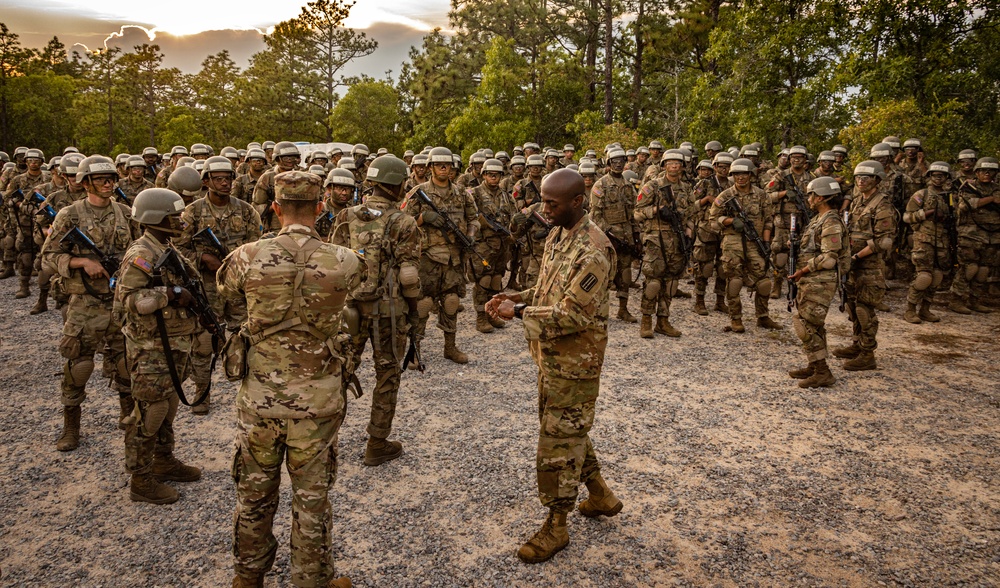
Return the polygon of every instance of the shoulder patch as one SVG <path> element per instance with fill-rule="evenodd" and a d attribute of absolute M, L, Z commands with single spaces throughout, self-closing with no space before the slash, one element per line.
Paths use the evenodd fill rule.
<path fill-rule="evenodd" d="M 150 274 L 153 270 L 152 264 L 148 261 L 141 257 L 137 257 L 134 261 L 133 264 L 140 269 Z"/>
<path fill-rule="evenodd" d="M 592 272 L 583 277 L 580 283 L 581 289 L 585 292 L 589 292 L 595 287 L 598 282 L 598 277 Z"/>

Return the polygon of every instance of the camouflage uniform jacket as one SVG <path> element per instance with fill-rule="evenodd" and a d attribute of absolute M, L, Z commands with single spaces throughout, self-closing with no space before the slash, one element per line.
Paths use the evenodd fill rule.
<path fill-rule="evenodd" d="M 73 257 L 85 257 L 99 261 L 94 253 L 77 249 L 68 253 L 60 244 L 60 240 L 75 227 L 79 227 L 105 255 L 121 255 L 128 249 L 134 238 L 135 227 L 132 222 L 130 209 L 121 203 L 110 201 L 107 207 L 95 207 L 85 198 L 60 210 L 42 248 L 43 266 L 62 277 L 62 283 L 69 294 L 95 294 L 99 296 L 110 295 L 108 280 L 86 278 L 83 269 L 71 269 L 69 265 Z"/>
<path fill-rule="evenodd" d="M 931 186 L 916 192 L 907 202 L 903 220 L 912 226 L 914 242 L 920 242 L 927 243 L 939 248 L 948 246 L 948 234 L 944 220 L 937 219 L 937 211 L 941 210 L 944 215 L 954 215 L 955 195 Z"/>
<path fill-rule="evenodd" d="M 882 257 L 891 250 L 897 226 L 897 214 L 884 193 L 876 190 L 870 197 L 860 195 L 851 201 L 849 212 L 849 233 L 851 254 L 856 254 L 866 247 L 870 246 L 874 254 L 862 258 L 855 262 L 856 269 L 877 269 L 882 267 Z"/>
<path fill-rule="evenodd" d="M 216 207 L 207 196 L 197 200 L 186 206 L 180 217 L 183 232 L 174 242 L 178 249 L 201 271 L 204 284 L 214 284 L 216 280 L 215 272 L 208 269 L 201 261 L 202 254 L 207 253 L 215 256 L 221 261 L 226 256 L 202 242 L 194 242 L 193 235 L 206 228 L 210 228 L 224 247 L 230 252 L 242 245 L 258 240 L 261 235 L 261 226 L 260 217 L 250 204 L 230 196 L 227 205 L 223 207 Z"/>
<path fill-rule="evenodd" d="M 541 179 L 534 181 L 529 176 L 524 176 L 521 180 L 517 181 L 514 186 L 511 195 L 518 209 L 523 209 L 541 200 Z"/>
<path fill-rule="evenodd" d="M 258 180 L 254 188 L 252 198 L 252 204 L 263 222 L 262 231 L 266 233 L 271 231 L 280 229 L 280 222 L 277 217 L 273 212 L 267 212 L 275 198 L 274 183 L 274 176 L 283 171 L 279 168 L 275 167 L 264 172 Z"/>
<path fill-rule="evenodd" d="M 254 177 L 250 172 L 238 175 L 233 184 L 230 196 L 244 201 L 249 202 L 253 199 L 254 192 L 257 184 L 263 173 L 262 171 L 261 176 Z"/>
<path fill-rule="evenodd" d="M 6 191 L 11 181 L 17 176 L 27 172 L 27 166 L 20 168 L 15 166 L 0 173 L 0 191 Z"/>
<path fill-rule="evenodd" d="M 144 178 L 138 183 L 134 183 L 128 177 L 120 179 L 117 185 L 126 195 L 129 201 L 132 202 L 137 194 L 146 189 L 155 187 L 153 183 Z"/>
<path fill-rule="evenodd" d="M 815 180 L 815 175 L 807 170 L 797 175 L 791 167 L 777 176 L 773 177 L 767 184 L 766 192 L 771 202 L 775 217 L 774 226 L 779 228 L 790 229 L 791 223 L 790 218 L 791 214 L 800 214 L 800 226 L 805 224 L 804 215 L 797 204 L 796 196 L 789 186 L 789 178 L 798 188 L 802 197 L 802 205 L 808 210 L 807 194 L 806 189 L 810 181 Z M 787 190 L 787 194 L 778 200 L 774 194 Z"/>
<path fill-rule="evenodd" d="M 499 187 L 513 197 L 514 189 L 515 185 L 521 181 L 526 176 L 517 177 L 512 173 L 508 173 L 500 181 Z"/>
<path fill-rule="evenodd" d="M 47 195 L 45 202 L 40 208 L 35 217 L 35 221 L 36 227 L 44 228 L 52 225 L 55 219 L 50 219 L 48 215 L 41 209 L 47 205 L 52 207 L 57 213 L 64 208 L 86 197 L 87 193 L 81 186 L 76 192 L 71 192 L 66 189 L 62 189 L 54 191 Z"/>
<path fill-rule="evenodd" d="M 982 206 L 978 205 L 981 199 L 992 195 L 1000 198 L 1000 186 L 996 183 L 984 184 L 977 181 L 970 184 L 970 187 L 978 191 L 979 195 L 965 191 L 956 192 L 958 203 L 958 236 L 963 239 L 982 244 L 1000 244 L 1000 203 L 996 202 Z"/>
<path fill-rule="evenodd" d="M 463 192 L 468 189 L 477 187 L 483 183 L 481 177 L 477 177 L 474 173 L 470 171 L 459 176 L 455 182 L 458 188 Z"/>
<path fill-rule="evenodd" d="M 344 210 L 348 210 L 350 206 L 339 206 L 333 203 L 330 198 L 324 198 L 323 203 L 323 210 L 317 219 L 315 225 L 315 229 L 322 239 L 328 242 L 348 246 L 344 243 L 345 239 L 338 240 L 333 238 L 332 234 L 338 222 L 338 217 Z"/>
<path fill-rule="evenodd" d="M 172 171 L 172 165 L 167 165 L 162 168 L 156 176 L 154 182 L 154 187 L 162 188 L 166 188 L 168 183 L 169 177 Z"/>
<path fill-rule="evenodd" d="M 301 225 L 291 225 L 282 229 L 277 237 L 244 244 L 227 257 L 218 273 L 219 294 L 228 301 L 246 303 L 248 318 L 240 330 L 251 342 L 247 355 L 247 373 L 237 394 L 237 407 L 261 418 L 300 419 L 330 417 L 343 411 L 346 406 L 341 374 L 347 357 L 339 344 L 341 314 L 349 291 L 358 285 L 364 273 L 362 262 L 354 252 L 346 248 L 322 242 L 311 228 Z M 297 268 L 296 255 L 307 258 Z M 300 297 L 295 297 L 296 285 L 300 286 Z"/>
<path fill-rule="evenodd" d="M 915 192 L 925 187 L 927 184 L 925 173 L 927 162 L 921 165 L 919 161 L 911 161 L 905 157 L 900 160 L 897 166 L 904 176 L 905 195 L 908 197 L 912 196 Z"/>
<path fill-rule="evenodd" d="M 837 281 L 842 260 L 849 258 L 850 252 L 846 240 L 847 230 L 837 210 L 830 210 L 814 217 L 804 230 L 800 238 L 800 247 L 797 262 L 799 268 L 808 268 L 809 272 L 802 277 L 803 283 L 829 282 Z M 831 270 L 822 267 L 832 260 L 835 265 Z"/>
<path fill-rule="evenodd" d="M 187 281 L 188 276 L 175 276 L 166 271 L 157 271 L 155 265 L 168 247 L 147 232 L 133 242 L 124 255 L 118 285 L 115 292 L 115 306 L 123 317 L 124 333 L 131 345 L 146 349 L 161 349 L 161 345 L 155 312 L 161 312 L 168 337 L 194 334 L 200 330 L 197 316 L 187 308 L 169 305 L 167 289 L 176 285 L 183 286 Z M 185 261 L 190 277 L 196 276 L 197 270 Z"/>
<path fill-rule="evenodd" d="M 664 175 L 645 183 L 640 192 L 634 213 L 634 218 L 637 227 L 643 235 L 656 235 L 661 232 L 674 234 L 671 223 L 660 220 L 658 213 L 660 208 L 665 206 L 680 216 L 682 231 L 694 230 L 694 223 L 691 186 L 682 180 L 673 183 Z M 666 187 L 670 188 L 671 196 L 667 196 Z"/>
<path fill-rule="evenodd" d="M 610 173 L 603 176 L 595 182 L 591 192 L 590 215 L 594 223 L 604 231 L 609 231 L 616 237 L 627 243 L 631 243 L 633 239 L 633 233 L 637 232 L 633 225 L 633 215 L 636 199 L 635 191 L 631 184 L 621 176 L 616 178 Z"/>
<path fill-rule="evenodd" d="M 432 201 L 441 213 L 449 216 L 463 233 L 468 234 L 479 229 L 478 212 L 475 202 L 470 194 L 458 190 L 453 182 L 446 187 L 439 187 L 431 180 L 410 191 L 400 208 L 405 213 L 416 219 L 423 212 L 430 209 L 415 193 L 417 188 L 422 189 Z M 457 237 L 448 229 L 422 225 L 422 253 L 433 262 L 462 268 L 464 253 Z"/>
<path fill-rule="evenodd" d="M 493 222 L 505 228 L 510 229 L 512 215 L 517 212 L 516 204 L 511 196 L 499 187 L 491 190 L 485 183 L 467 190 L 474 201 L 480 214 L 484 217 L 480 219 L 480 235 L 483 240 L 495 240 L 497 246 L 501 246 L 500 239 L 505 238 L 501 233 L 494 230 L 484 216 L 489 215 Z"/>
<path fill-rule="evenodd" d="M 698 229 L 708 231 L 710 230 L 709 222 L 710 218 L 709 214 L 712 204 L 717 196 L 730 187 L 731 183 L 728 177 L 720 178 L 713 172 L 713 176 L 698 181 L 692 193 L 692 204 L 693 208 L 691 214 Z M 712 198 L 708 203 L 703 205 L 700 201 L 706 197 Z"/>
<path fill-rule="evenodd" d="M 737 237 L 743 238 L 743 234 L 731 225 L 727 226 L 723 225 L 723 221 L 727 218 L 736 218 L 736 212 L 726 205 L 730 200 L 737 199 L 741 205 L 747 217 L 753 224 L 761 238 L 765 239 L 765 231 L 769 232 L 773 231 L 773 224 L 770 205 L 764 191 L 751 184 L 747 193 L 740 192 L 735 185 L 723 191 L 714 201 L 709 213 L 714 231 L 721 234 L 724 240 L 728 240 Z"/>
<path fill-rule="evenodd" d="M 32 198 L 32 192 L 40 192 L 40 188 L 48 181 L 45 171 L 34 177 L 25 172 L 14 177 L 9 184 L 4 199 L 6 205 L 20 227 L 27 227 L 31 225 L 38 206 Z M 20 202 L 15 202 L 12 196 L 17 190 L 21 190 L 23 195 Z"/>
<path fill-rule="evenodd" d="M 571 229 L 553 228 L 546 241 L 537 286 L 519 293 L 528 306 L 524 309 L 522 317 L 531 355 L 543 375 L 566 379 L 594 379 L 600 377 L 607 341 L 607 324 L 609 313 L 608 283 L 615 274 L 616 259 L 612 245 L 603 231 L 586 215 Z"/>

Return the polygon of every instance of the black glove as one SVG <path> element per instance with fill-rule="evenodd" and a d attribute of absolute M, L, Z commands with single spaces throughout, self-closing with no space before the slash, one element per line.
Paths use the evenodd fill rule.
<path fill-rule="evenodd" d="M 526 223 L 528 219 L 526 215 L 520 212 L 516 212 L 511 219 L 514 225 L 520 226 Z"/>
<path fill-rule="evenodd" d="M 743 222 L 740 218 L 734 218 L 732 222 L 732 228 L 738 232 L 742 233 L 745 226 Z"/>
<path fill-rule="evenodd" d="M 658 211 L 658 215 L 661 220 L 667 222 L 671 222 L 674 217 L 674 212 L 670 208 L 666 206 L 661 206 Z"/>
<path fill-rule="evenodd" d="M 550 230 L 545 228 L 537 230 L 533 234 L 533 238 L 537 240 L 542 240 L 546 239 L 549 234 Z"/>

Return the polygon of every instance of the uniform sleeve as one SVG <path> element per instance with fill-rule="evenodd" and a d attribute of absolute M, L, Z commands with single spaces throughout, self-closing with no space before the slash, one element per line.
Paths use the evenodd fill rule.
<path fill-rule="evenodd" d="M 240 246 L 229 255 L 223 262 L 216 275 L 217 291 L 220 298 L 226 301 L 242 304 L 246 304 L 244 286 L 246 272 L 256 252 L 260 241 Z"/>
<path fill-rule="evenodd" d="M 253 192 L 252 203 L 260 214 L 261 210 L 273 200 L 272 196 L 271 183 L 274 174 L 266 173 L 260 177 Z"/>
<path fill-rule="evenodd" d="M 597 315 L 602 298 L 599 294 L 607 291 L 612 268 L 612 263 L 606 251 L 594 249 L 577 259 L 564 279 L 567 284 L 564 296 L 553 306 L 527 306 L 522 315 L 527 340 L 544 340 L 558 338 L 578 332 L 590 326 Z"/>
<path fill-rule="evenodd" d="M 885 197 L 876 208 L 873 221 L 873 238 L 868 244 L 874 252 L 887 252 L 891 250 L 896 232 L 897 228 L 897 213 Z"/>
<path fill-rule="evenodd" d="M 607 226 L 604 217 L 603 195 L 604 191 L 603 184 L 599 181 L 594 184 L 591 192 L 590 205 L 590 213 L 592 221 L 602 230 L 606 230 Z"/>
<path fill-rule="evenodd" d="M 123 261 L 120 272 L 116 295 L 122 302 L 124 307 L 129 313 L 141 315 L 148 315 L 167 306 L 169 301 L 166 286 L 152 286 L 153 281 L 151 273 L 153 265 L 156 260 L 146 258 L 145 251 L 132 249 Z"/>
<path fill-rule="evenodd" d="M 475 199 L 470 190 L 461 192 L 464 199 L 464 213 L 467 226 L 466 233 L 473 236 L 478 233 L 481 227 L 479 220 L 479 211 Z"/>
<path fill-rule="evenodd" d="M 72 270 L 68 267 L 73 256 L 69 253 L 65 252 L 60 245 L 60 241 L 72 228 L 72 221 L 70 217 L 68 208 L 64 208 L 57 215 L 51 230 L 42 247 L 42 261 L 44 266 L 51 271 L 58 273 L 61 277 L 70 278 Z"/>
<path fill-rule="evenodd" d="M 916 225 L 922 222 L 926 219 L 925 202 L 926 194 L 926 190 L 920 190 L 912 195 L 907 202 L 905 211 L 903 215 L 903 221 L 911 225 Z"/>
<path fill-rule="evenodd" d="M 262 232 L 262 221 L 259 213 L 251 206 L 244 206 L 245 213 L 244 218 L 246 229 L 244 239 L 244 243 L 251 243 L 260 239 Z"/>
<path fill-rule="evenodd" d="M 349 223 L 352 213 L 350 207 L 338 212 L 335 218 L 333 227 L 329 235 L 329 242 L 344 247 L 351 248 Z"/>
<path fill-rule="evenodd" d="M 635 222 L 637 226 L 644 221 L 654 218 L 657 214 L 659 208 L 655 206 L 657 200 L 655 191 L 660 188 L 653 182 L 648 182 L 642 186 L 638 196 L 633 216 Z"/>
<path fill-rule="evenodd" d="M 171 240 L 175 247 L 189 260 L 197 263 L 200 257 L 197 253 L 197 247 L 193 240 L 193 236 L 199 229 L 199 225 L 194 210 L 195 203 L 193 202 L 186 206 L 180 217 L 182 228 L 182 234 Z"/>
<path fill-rule="evenodd" d="M 830 216 L 823 222 L 819 239 L 820 252 L 808 262 L 807 266 L 810 272 L 816 272 L 822 270 L 836 269 L 841 250 L 844 246 L 844 229 L 836 217 Z"/>

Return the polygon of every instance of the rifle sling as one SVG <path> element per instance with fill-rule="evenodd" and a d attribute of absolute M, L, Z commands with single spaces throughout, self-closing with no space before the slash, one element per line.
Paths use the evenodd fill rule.
<path fill-rule="evenodd" d="M 211 380 L 205 390 L 193 403 L 188 401 L 183 391 L 181 383 L 174 360 L 164 319 L 162 313 L 162 309 L 157 309 L 154 313 L 157 324 L 157 329 L 166 359 L 169 373 L 174 388 L 181 402 L 187 406 L 196 406 L 202 404 L 209 394 L 211 387 Z M 212 365 L 210 372 L 214 371 L 215 361 L 215 356 L 213 356 Z"/>

